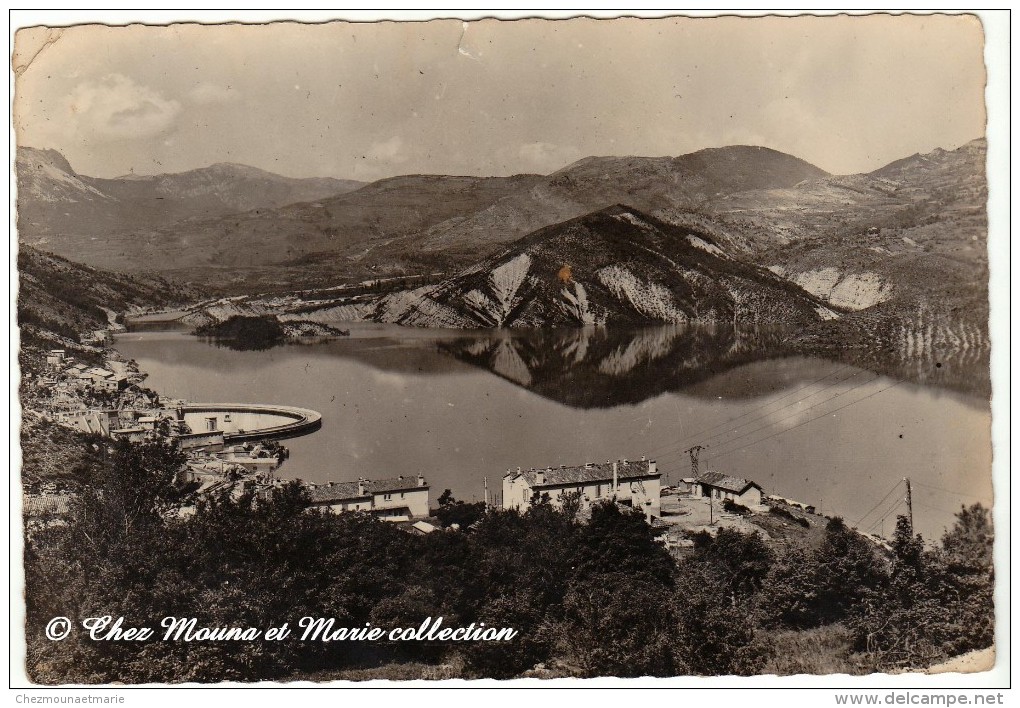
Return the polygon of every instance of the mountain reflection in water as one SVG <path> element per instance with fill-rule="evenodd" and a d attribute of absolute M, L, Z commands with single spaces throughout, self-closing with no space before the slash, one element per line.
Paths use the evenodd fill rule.
<path fill-rule="evenodd" d="M 666 392 L 684 391 L 696 396 L 698 390 L 713 390 L 700 384 L 743 364 L 792 356 L 818 356 L 894 378 L 986 397 L 989 391 L 987 357 L 971 351 L 963 356 L 947 347 L 940 350 L 889 346 L 823 347 L 787 328 L 743 328 L 676 325 L 627 330 L 596 328 L 529 331 L 501 330 L 478 336 L 439 340 L 438 348 L 462 361 L 479 367 L 542 396 L 576 408 L 602 408 L 638 403 Z M 726 392 L 729 397 L 755 397 L 797 382 L 786 380 L 772 382 L 747 380 L 744 385 L 729 385 Z"/>

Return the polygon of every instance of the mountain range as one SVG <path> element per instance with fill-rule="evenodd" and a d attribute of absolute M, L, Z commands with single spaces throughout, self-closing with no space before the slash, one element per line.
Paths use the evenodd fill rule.
<path fill-rule="evenodd" d="M 288 204 L 331 196 L 363 186 L 360 182 L 327 178 L 293 179 L 244 165 L 225 163 L 175 174 L 143 175 L 130 174 L 111 179 L 91 177 L 77 174 L 64 156 L 57 151 L 21 147 L 17 149 L 18 227 L 23 242 L 44 246 L 57 253 L 80 258 L 101 268 L 116 265 L 101 249 L 94 248 L 93 243 L 112 233 L 129 235 L 140 230 L 162 228 L 191 219 L 213 218 L 247 211 L 277 208 Z M 123 247 L 131 249 L 128 240 Z"/>
<path fill-rule="evenodd" d="M 282 286 L 299 286 L 313 274 L 322 274 L 321 282 L 420 272 L 423 267 L 450 269 L 465 266 L 529 232 L 621 202 L 644 211 L 667 210 L 687 211 L 726 195 L 753 189 L 786 188 L 826 173 L 799 159 L 765 148 L 739 146 L 705 150 L 673 158 L 589 157 L 550 175 L 522 175 L 500 178 L 412 175 L 386 179 L 351 190 L 358 184 L 333 180 L 291 180 L 250 168 L 218 165 L 177 175 L 103 180 L 79 176 L 57 152 L 20 148 L 18 157 L 20 229 L 22 241 L 104 268 L 139 271 L 161 262 L 162 270 L 206 282 L 236 281 L 242 291 L 247 274 L 272 265 Z"/>
<path fill-rule="evenodd" d="M 405 175 L 363 185 L 339 180 L 297 180 L 238 165 L 217 165 L 180 174 L 99 179 L 78 175 L 58 152 L 18 148 L 20 241 L 93 266 L 126 272 L 151 271 L 195 284 L 206 294 L 247 296 L 215 311 L 281 309 L 266 302 L 302 290 L 294 306 L 329 320 L 351 316 L 414 324 L 473 327 L 600 323 L 764 321 L 806 322 L 852 314 L 868 331 L 897 330 L 880 322 L 931 319 L 948 324 L 930 340 L 951 342 L 976 326 L 987 347 L 986 142 L 981 138 L 954 149 L 909 156 L 867 174 L 832 176 L 798 158 L 765 148 L 744 146 L 708 149 L 676 157 L 588 157 L 549 175 L 524 174 L 507 177 Z"/>

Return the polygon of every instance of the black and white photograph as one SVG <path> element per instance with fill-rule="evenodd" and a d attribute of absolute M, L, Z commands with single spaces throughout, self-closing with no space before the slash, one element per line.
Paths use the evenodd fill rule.
<path fill-rule="evenodd" d="M 993 433 L 1005 387 L 993 373 L 1009 303 L 996 302 L 991 274 L 1008 271 L 1008 243 L 991 241 L 989 225 L 1008 221 L 1008 183 L 989 181 L 989 165 L 1009 152 L 1008 135 L 989 133 L 989 23 L 1008 24 L 1008 14 L 928 13 L 504 17 L 436 13 L 382 21 L 330 20 L 206 21 L 198 11 L 167 20 L 68 21 L 50 10 L 51 21 L 12 26 L 12 546 L 12 675 L 31 688 L 225 685 L 583 687 L 618 678 L 621 686 L 764 686 L 830 676 L 832 686 L 907 685 L 1007 686 L 1008 481 L 992 475 L 1009 451 Z"/>

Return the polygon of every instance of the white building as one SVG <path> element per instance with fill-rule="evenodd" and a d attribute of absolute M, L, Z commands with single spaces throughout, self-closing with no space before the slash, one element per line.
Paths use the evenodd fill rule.
<path fill-rule="evenodd" d="M 114 372 L 104 369 L 98 367 L 94 367 L 84 372 L 86 376 L 90 378 L 95 382 L 101 382 L 114 376 Z"/>
<path fill-rule="evenodd" d="M 661 474 L 657 470 L 655 461 L 649 460 L 631 461 L 624 460 L 616 462 L 593 463 L 577 466 L 509 471 L 503 476 L 502 493 L 503 508 L 523 510 L 547 496 L 550 504 L 561 508 L 565 494 L 579 494 L 582 507 L 601 500 L 610 500 L 642 510 L 648 519 L 660 516 L 660 494 Z"/>
<path fill-rule="evenodd" d="M 127 388 L 129 384 L 127 377 L 114 375 L 110 377 L 95 381 L 95 387 L 100 390 L 115 392 L 123 390 Z"/>
<path fill-rule="evenodd" d="M 374 514 L 382 518 L 423 518 L 429 516 L 429 487 L 423 475 L 377 480 L 362 479 L 352 482 L 329 482 L 322 484 L 310 484 L 306 486 L 313 508 L 328 508 L 335 512 L 360 511 Z"/>
<path fill-rule="evenodd" d="M 697 497 L 709 497 L 715 500 L 722 500 L 727 499 L 749 507 L 762 505 L 763 489 L 755 482 L 741 478 L 733 477 L 717 472 L 705 472 L 693 481 L 691 495 Z"/>
<path fill-rule="evenodd" d="M 47 365 L 53 368 L 58 368 L 64 363 L 66 356 L 65 350 L 59 349 L 53 349 L 55 350 L 50 350 L 46 357 Z"/>

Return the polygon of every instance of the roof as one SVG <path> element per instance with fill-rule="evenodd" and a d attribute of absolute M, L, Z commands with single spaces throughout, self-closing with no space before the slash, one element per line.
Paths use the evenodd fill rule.
<path fill-rule="evenodd" d="M 604 482 L 611 482 L 613 478 L 613 463 L 593 463 L 577 466 L 563 466 L 555 468 L 531 469 L 519 473 L 531 487 L 547 487 L 577 484 Z M 652 477 L 661 477 L 660 473 L 649 470 L 654 461 L 619 461 L 617 465 L 617 479 L 622 480 Z M 545 481 L 539 485 L 537 481 L 538 474 L 545 472 Z"/>
<path fill-rule="evenodd" d="M 428 490 L 428 484 L 419 486 L 416 477 L 406 476 L 401 476 L 396 478 L 377 480 L 360 480 L 364 487 L 364 494 L 359 494 L 359 481 L 329 482 L 313 486 L 309 485 L 305 487 L 312 501 L 317 503 L 330 502 L 367 498 L 373 494 L 399 491 Z"/>
<path fill-rule="evenodd" d="M 91 368 L 86 371 L 87 374 L 101 376 L 105 378 L 115 375 L 113 374 L 115 373 L 101 368 Z"/>
<path fill-rule="evenodd" d="M 696 481 L 704 485 L 740 494 L 750 487 L 754 487 L 762 491 L 762 487 L 757 483 L 750 480 L 730 476 L 717 472 L 705 472 L 698 477 Z"/>

